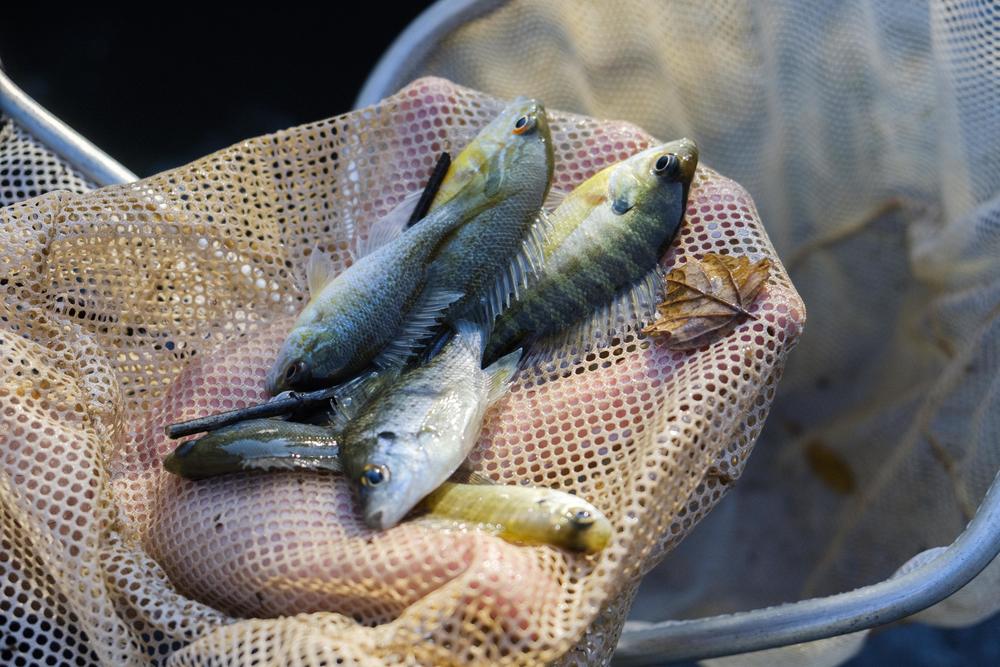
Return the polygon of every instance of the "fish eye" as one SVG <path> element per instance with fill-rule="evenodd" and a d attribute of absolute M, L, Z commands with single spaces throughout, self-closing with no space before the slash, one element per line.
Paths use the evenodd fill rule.
<path fill-rule="evenodd" d="M 385 466 L 374 464 L 366 464 L 360 478 L 360 482 L 363 486 L 370 487 L 380 484 L 389 479 L 389 470 Z"/>
<path fill-rule="evenodd" d="M 582 508 L 573 508 L 567 512 L 571 521 L 578 526 L 588 526 L 594 523 L 596 519 L 589 510 Z"/>
<path fill-rule="evenodd" d="M 382 440 L 396 440 L 396 434 L 391 431 L 382 431 L 377 434 L 377 439 Z"/>
<path fill-rule="evenodd" d="M 285 373 L 285 379 L 289 382 L 293 381 L 301 375 L 305 368 L 305 364 L 302 360 L 298 360 L 288 366 Z"/>
<path fill-rule="evenodd" d="M 523 115 L 515 121 L 513 133 L 518 135 L 526 133 L 535 127 L 535 119 L 531 116 L 527 115 Z"/>
<path fill-rule="evenodd" d="M 653 174 L 664 176 L 676 176 L 679 171 L 680 162 L 676 155 L 667 153 L 659 157 L 655 163 L 653 169 Z"/>

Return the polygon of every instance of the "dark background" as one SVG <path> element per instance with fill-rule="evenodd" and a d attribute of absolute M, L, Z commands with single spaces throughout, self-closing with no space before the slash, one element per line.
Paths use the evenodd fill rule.
<path fill-rule="evenodd" d="M 72 15 L 41 4 L 21 9 L 5 7 L 0 22 L 0 60 L 11 78 L 38 102 L 141 177 L 182 164 L 243 139 L 348 111 L 367 76 L 392 40 L 431 2 L 421 1 L 392 3 L 356 2 L 335 18 L 280 5 L 265 13 L 241 9 L 225 15 L 210 14 L 171 4 L 135 6 L 132 14 L 91 12 Z M 1000 620 L 999 616 L 972 628 L 950 631 L 911 625 L 874 632 L 861 655 L 849 663 L 849 667 L 873 667 L 892 663 L 933 667 L 1000 664 Z"/>
<path fill-rule="evenodd" d="M 355 2 L 333 18 L 289 6 L 287 15 L 275 9 L 267 13 L 239 10 L 230 14 L 209 16 L 171 3 L 136 6 L 132 14 L 93 12 L 69 16 L 44 3 L 18 11 L 5 7 L 0 22 L 0 61 L 12 80 L 43 106 L 141 177 L 174 167 L 240 140 L 348 111 L 371 69 L 392 41 L 430 2 Z"/>

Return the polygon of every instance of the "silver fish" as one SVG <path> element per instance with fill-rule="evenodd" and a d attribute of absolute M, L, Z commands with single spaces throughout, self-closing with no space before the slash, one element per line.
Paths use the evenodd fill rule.
<path fill-rule="evenodd" d="M 373 528 L 384 529 L 394 525 L 424 497 L 452 475 L 465 459 L 476 441 L 488 406 L 505 394 L 520 357 L 520 351 L 512 352 L 485 370 L 480 367 L 485 336 L 478 325 L 463 321 L 457 324 L 455 336 L 426 364 L 409 369 L 364 400 L 358 402 L 357 412 L 343 409 L 336 416 L 335 428 L 341 444 L 341 459 L 346 475 L 358 485 L 366 523 Z"/>
<path fill-rule="evenodd" d="M 517 255 L 541 207 L 552 174 L 552 150 L 544 108 L 533 100 L 519 100 L 509 106 L 464 149 L 447 175 L 432 212 L 405 233 L 406 215 L 388 215 L 370 232 L 364 255 L 338 276 L 326 254 L 313 252 L 307 270 L 311 297 L 289 334 L 266 380 L 269 393 L 329 386 L 348 379 L 373 363 L 382 369 L 404 364 L 448 311 L 448 320 L 479 305 L 509 267 L 526 263 Z"/>

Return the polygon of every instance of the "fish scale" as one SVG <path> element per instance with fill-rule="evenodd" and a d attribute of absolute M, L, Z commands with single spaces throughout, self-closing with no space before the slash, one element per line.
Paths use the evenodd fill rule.
<path fill-rule="evenodd" d="M 523 242 L 536 224 L 550 186 L 554 165 L 550 132 L 544 108 L 538 101 L 520 98 L 510 104 L 460 155 L 449 171 L 443 188 L 434 202 L 434 207 L 446 203 L 463 180 L 486 179 L 486 189 L 496 189 L 498 198 L 494 206 L 454 232 L 435 254 L 430 288 L 448 291 L 460 291 L 464 295 L 449 306 L 446 320 L 452 323 L 465 319 L 482 319 L 481 304 L 488 299 L 495 284 L 523 249 Z M 533 119 L 531 130 L 520 134 L 511 131 L 521 117 Z M 495 166 L 499 156 L 501 166 Z"/>
<path fill-rule="evenodd" d="M 497 319 L 483 357 L 486 364 L 510 350 L 549 337 L 556 343 L 570 341 L 584 347 L 594 342 L 585 338 L 593 328 L 606 333 L 616 329 L 619 316 L 639 325 L 646 313 L 636 312 L 635 303 L 650 305 L 644 296 L 649 277 L 658 275 L 658 261 L 676 233 L 686 206 L 686 195 L 697 164 L 697 146 L 685 139 L 650 148 L 593 176 L 568 195 L 552 215 L 553 231 L 546 246 L 542 269 L 531 283 Z M 656 173 L 655 166 L 663 156 L 674 156 L 666 164 L 671 173 Z M 541 343 L 540 352 L 552 351 Z M 608 308 L 621 303 L 621 309 Z M 639 297 L 634 290 L 644 291 Z"/>
<path fill-rule="evenodd" d="M 450 168 L 427 217 L 397 237 L 410 216 L 390 214 L 371 230 L 363 248 L 375 247 L 339 275 L 335 275 L 328 257 L 317 254 L 310 260 L 310 300 L 301 313 L 269 373 L 266 386 L 272 395 L 288 389 L 310 389 L 344 382 L 372 365 L 383 369 L 404 364 L 423 345 L 442 319 L 452 324 L 466 316 L 488 320 L 509 297 L 495 288 L 498 280 L 513 285 L 521 281 L 508 279 L 547 195 L 553 167 L 552 147 L 544 106 L 533 100 L 520 98 L 510 104 L 468 144 Z"/>
<path fill-rule="evenodd" d="M 397 377 L 382 377 L 382 386 L 372 392 L 362 384 L 358 388 L 366 393 L 363 400 L 354 401 L 351 396 L 337 402 L 345 407 L 334 417 L 341 447 L 341 457 L 346 475 L 359 486 L 366 523 L 380 530 L 394 525 L 424 497 L 452 475 L 465 459 L 476 441 L 487 407 L 506 392 L 507 384 L 515 372 L 520 353 L 511 354 L 485 370 L 480 367 L 485 336 L 478 325 L 463 320 L 456 325 L 456 333 L 437 355 L 424 364 L 410 368 Z"/>

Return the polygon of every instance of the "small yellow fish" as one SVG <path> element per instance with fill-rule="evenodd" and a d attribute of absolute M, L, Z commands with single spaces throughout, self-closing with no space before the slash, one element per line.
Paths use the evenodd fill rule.
<path fill-rule="evenodd" d="M 546 544 L 584 553 L 596 553 L 603 549 L 610 540 L 613 530 L 610 522 L 596 507 L 579 497 L 563 492 L 545 488 L 483 484 L 461 484 L 445 482 L 423 500 L 420 506 L 436 517 L 481 524 L 508 541 L 529 544 Z"/>

